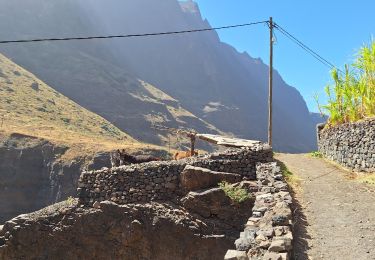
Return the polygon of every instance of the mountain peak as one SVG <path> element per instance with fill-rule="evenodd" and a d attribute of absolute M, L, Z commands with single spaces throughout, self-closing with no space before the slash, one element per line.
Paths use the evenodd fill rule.
<path fill-rule="evenodd" d="M 183 12 L 188 13 L 201 17 L 201 15 L 199 7 L 197 3 L 192 0 L 189 0 L 185 1 L 179 1 L 179 3 Z"/>

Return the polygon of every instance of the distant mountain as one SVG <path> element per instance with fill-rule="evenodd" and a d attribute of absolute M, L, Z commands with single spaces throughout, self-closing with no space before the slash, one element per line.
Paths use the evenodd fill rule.
<path fill-rule="evenodd" d="M 328 116 L 326 115 L 322 115 L 319 113 L 315 113 L 311 112 L 310 115 L 314 125 L 316 126 L 317 124 L 326 122 L 328 120 Z"/>
<path fill-rule="evenodd" d="M 186 127 L 209 133 L 230 132 L 245 138 L 266 140 L 267 126 L 267 100 L 268 68 L 261 60 L 252 58 L 246 53 L 239 53 L 233 47 L 220 41 L 216 32 L 199 33 L 158 37 L 54 43 L 38 43 L 34 44 L 1 46 L 0 51 L 37 75 L 62 93 L 88 109 L 102 116 L 123 130 L 138 139 L 159 144 L 165 143 L 167 136 L 150 128 L 153 122 L 175 127 Z M 0 38 L 7 39 L 62 36 L 80 36 L 98 34 L 137 33 L 166 31 L 210 27 L 208 21 L 202 19 L 197 5 L 193 1 L 181 2 L 174 0 L 156 1 L 152 0 L 122 1 L 68 0 L 53 1 L 43 0 L 0 0 Z M 316 149 L 315 132 L 315 122 L 311 117 L 304 100 L 298 91 L 285 83 L 275 70 L 274 127 L 274 149 L 290 152 L 302 152 Z M 173 98 L 173 101 L 158 99 L 143 85 L 142 81 L 152 83 L 154 91 Z"/>

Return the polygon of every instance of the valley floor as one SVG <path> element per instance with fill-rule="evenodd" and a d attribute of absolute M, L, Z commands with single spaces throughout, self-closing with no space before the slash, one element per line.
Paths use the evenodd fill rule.
<path fill-rule="evenodd" d="M 317 259 L 364 260 L 375 259 L 375 196 L 374 187 L 368 186 L 350 178 L 350 173 L 336 167 L 322 159 L 312 158 L 304 154 L 279 154 L 275 157 L 284 163 L 293 174 L 300 178 L 300 186 L 295 192 L 296 207 L 294 216 L 295 226 L 295 259 Z"/>

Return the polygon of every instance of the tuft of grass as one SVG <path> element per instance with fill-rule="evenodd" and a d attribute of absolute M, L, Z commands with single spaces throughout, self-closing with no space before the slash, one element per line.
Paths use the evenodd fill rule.
<path fill-rule="evenodd" d="M 68 206 L 71 206 L 75 204 L 75 198 L 74 198 L 71 196 L 69 196 L 66 200 Z"/>
<path fill-rule="evenodd" d="M 309 153 L 309 157 L 310 156 L 314 158 L 323 158 L 323 156 L 321 152 L 317 151 L 313 151 Z"/>
<path fill-rule="evenodd" d="M 245 189 L 241 188 L 235 187 L 229 183 L 224 181 L 224 182 L 219 183 L 219 187 L 223 190 L 226 195 L 227 196 L 233 201 L 239 203 L 243 202 L 250 198 L 251 196 Z"/>
<path fill-rule="evenodd" d="M 375 173 L 373 174 L 368 174 L 368 175 L 366 174 L 365 176 L 361 177 L 358 178 L 359 182 L 371 185 L 375 185 Z"/>
<path fill-rule="evenodd" d="M 301 188 L 300 187 L 301 179 L 288 169 L 285 164 L 280 161 L 278 161 L 279 167 L 280 165 L 281 172 L 284 177 L 286 181 L 293 190 L 297 190 Z"/>

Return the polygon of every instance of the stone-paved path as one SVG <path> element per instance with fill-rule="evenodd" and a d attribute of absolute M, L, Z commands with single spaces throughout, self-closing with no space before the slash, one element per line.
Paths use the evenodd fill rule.
<path fill-rule="evenodd" d="M 295 212 L 295 259 L 360 260 L 375 260 L 375 198 L 374 187 L 367 186 L 349 178 L 349 173 L 340 169 L 321 159 L 312 158 L 303 154 L 279 154 L 275 157 L 284 163 L 289 170 L 301 178 L 301 184 L 295 195 L 297 201 Z"/>

